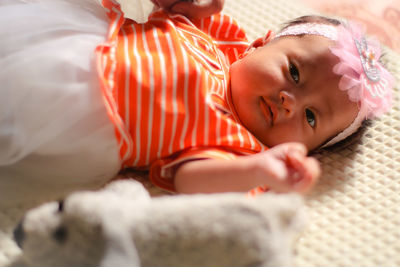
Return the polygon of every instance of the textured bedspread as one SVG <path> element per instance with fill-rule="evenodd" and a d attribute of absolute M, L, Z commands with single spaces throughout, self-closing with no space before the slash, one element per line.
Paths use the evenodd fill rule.
<path fill-rule="evenodd" d="M 394 107 L 391 113 L 372 123 L 348 148 L 322 152 L 317 155 L 323 165 L 323 175 L 314 192 L 308 196 L 306 202 L 310 216 L 308 228 L 300 236 L 295 249 L 295 266 L 400 266 L 400 90 L 398 82 L 394 92 L 395 98 Z M 304 5 L 314 1 L 304 0 L 304 2 L 283 0 L 227 0 L 225 12 L 233 15 L 248 32 L 251 39 L 263 34 L 267 28 L 277 29 L 282 22 L 300 15 L 315 13 L 311 8 Z M 0 266 L 18 266 L 14 261 L 20 252 L 11 239 L 11 230 L 21 215 L 24 207 L 17 207 L 13 209 L 0 210 Z M 385 60 L 389 69 L 398 81 L 400 80 L 400 55 L 387 47 Z M 121 176 L 136 176 L 143 181 L 154 195 L 163 193 L 145 181 L 145 173 L 133 174 L 128 172 Z M 384 41 L 389 46 L 399 51 L 398 42 Z M 314 3 L 314 8 L 331 13 L 336 10 L 321 7 Z M 380 22 L 372 17 L 371 25 Z M 399 41 L 400 36 L 391 36 L 392 31 L 389 36 Z M 363 20 L 368 21 L 369 16 L 364 15 Z M 398 32 L 399 26 L 393 26 Z"/>

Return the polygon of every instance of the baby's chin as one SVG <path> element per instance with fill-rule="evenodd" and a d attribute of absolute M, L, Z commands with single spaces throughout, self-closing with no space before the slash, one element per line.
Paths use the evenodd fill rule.
<path fill-rule="evenodd" d="M 241 115 L 240 109 L 239 108 L 240 106 L 237 93 L 233 91 L 232 84 L 230 84 L 230 99 L 232 111 L 234 114 L 235 118 L 237 118 L 238 119 L 240 124 L 243 125 L 243 119 Z"/>

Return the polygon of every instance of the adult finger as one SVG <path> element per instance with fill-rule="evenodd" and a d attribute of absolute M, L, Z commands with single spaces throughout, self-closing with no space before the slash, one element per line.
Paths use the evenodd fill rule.
<path fill-rule="evenodd" d="M 180 1 L 176 3 L 170 8 L 170 12 L 182 14 L 192 19 L 198 19 L 210 16 L 221 11 L 223 7 L 224 0 L 201 0 L 197 1 Z"/>
<path fill-rule="evenodd" d="M 164 10 L 169 10 L 175 3 L 179 2 L 179 0 L 151 0 L 153 3 L 161 8 L 166 9 Z"/>

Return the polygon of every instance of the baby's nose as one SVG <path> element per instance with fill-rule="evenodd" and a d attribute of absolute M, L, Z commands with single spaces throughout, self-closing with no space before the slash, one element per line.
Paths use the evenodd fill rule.
<path fill-rule="evenodd" d="M 282 91 L 279 93 L 280 103 L 282 108 L 285 116 L 290 117 L 294 114 L 296 106 L 296 102 L 295 97 L 292 93 L 286 91 Z"/>
<path fill-rule="evenodd" d="M 22 219 L 14 230 L 13 233 L 14 239 L 16 242 L 18 246 L 18 247 L 22 248 L 23 242 L 25 238 L 25 232 L 23 228 L 23 221 Z"/>

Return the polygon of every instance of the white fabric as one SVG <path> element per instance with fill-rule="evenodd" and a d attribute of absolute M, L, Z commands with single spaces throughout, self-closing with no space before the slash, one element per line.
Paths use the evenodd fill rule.
<path fill-rule="evenodd" d="M 361 127 L 363 122 L 366 120 L 368 111 L 366 107 L 365 106 L 361 106 L 357 115 L 353 122 L 345 129 L 326 143 L 322 146 L 322 148 L 326 148 L 346 139 L 348 137 L 353 134 Z"/>
<path fill-rule="evenodd" d="M 311 35 L 316 35 L 323 36 L 334 41 L 338 40 L 337 39 L 337 30 L 336 26 L 326 24 L 318 23 L 301 23 L 303 24 L 298 24 L 290 26 L 278 33 L 275 37 L 276 38 L 282 37 L 285 36 L 294 36 L 306 34 Z"/>
<path fill-rule="evenodd" d="M 118 172 L 120 165 L 117 143 L 115 139 L 113 126 L 106 113 L 96 72 L 95 57 L 95 47 L 104 40 L 108 27 L 108 19 L 102 7 L 94 0 L 0 0 L 0 7 L 0 152 L 0 202 L 4 202 L 39 194 L 41 190 L 68 191 L 78 187 L 96 187 L 112 178 Z"/>

